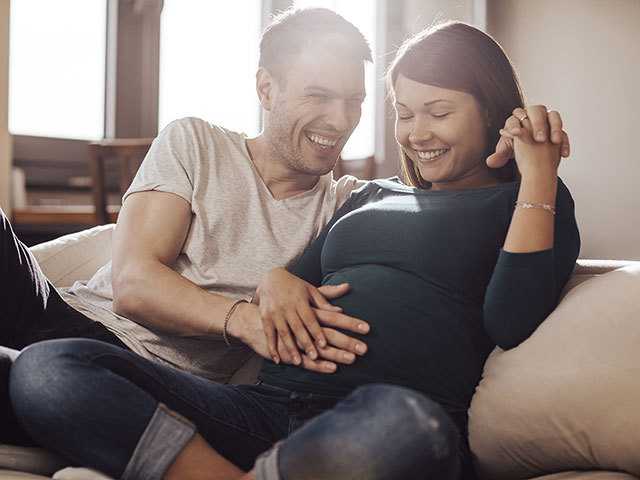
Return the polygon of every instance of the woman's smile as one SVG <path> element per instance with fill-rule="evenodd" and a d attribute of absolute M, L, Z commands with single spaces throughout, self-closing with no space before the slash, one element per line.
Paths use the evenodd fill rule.
<path fill-rule="evenodd" d="M 435 161 L 445 156 L 449 152 L 450 148 L 439 148 L 441 149 L 423 150 L 414 150 L 418 158 L 421 163 L 430 163 Z"/>

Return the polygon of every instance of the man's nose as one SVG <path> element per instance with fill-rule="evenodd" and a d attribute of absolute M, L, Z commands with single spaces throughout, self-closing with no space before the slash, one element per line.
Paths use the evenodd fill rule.
<path fill-rule="evenodd" d="M 336 131 L 342 133 L 350 130 L 359 119 L 359 115 L 351 111 L 347 102 L 339 100 L 334 100 L 331 104 L 327 113 L 327 123 Z"/>

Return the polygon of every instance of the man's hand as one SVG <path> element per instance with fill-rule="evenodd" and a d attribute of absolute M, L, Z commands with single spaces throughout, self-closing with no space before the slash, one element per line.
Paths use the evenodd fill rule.
<path fill-rule="evenodd" d="M 549 110 L 543 105 L 535 105 L 526 107 L 528 118 L 531 123 L 531 129 L 535 142 L 544 143 L 550 138 L 551 142 L 556 145 L 561 145 L 560 150 L 561 156 L 565 158 L 570 155 L 570 145 L 568 135 L 563 129 L 563 125 L 561 117 L 557 111 Z M 520 125 L 519 120 L 512 115 L 505 122 L 504 128 L 501 132 L 501 136 L 496 146 L 495 152 L 487 158 L 486 163 L 491 168 L 499 168 L 504 166 L 507 162 L 515 157 L 513 148 L 512 135 L 520 133 L 517 129 Z"/>
<path fill-rule="evenodd" d="M 318 320 L 322 320 L 323 326 L 343 328 L 363 334 L 369 332 L 369 327 L 365 322 L 342 314 L 340 308 L 332 305 L 327 299 L 337 298 L 348 292 L 349 285 L 325 286 L 317 288 L 292 274 L 283 268 L 277 268 L 270 271 L 261 282 L 256 293 L 263 326 L 270 354 L 274 362 L 279 363 L 281 357 L 287 363 L 302 364 L 303 359 L 299 352 L 299 348 L 308 359 L 315 360 L 320 356 L 326 359 L 328 354 L 332 359 L 340 363 L 351 363 L 359 352 L 349 343 L 353 355 L 343 355 L 328 346 L 326 335 Z M 285 348 L 278 348 L 278 342 L 282 342 Z"/>
<path fill-rule="evenodd" d="M 301 366 L 306 369 L 322 373 L 334 373 L 338 363 L 349 364 L 355 360 L 355 352 L 359 355 L 366 353 L 366 344 L 350 337 L 330 327 L 321 327 L 323 334 L 328 342 L 327 346 L 318 350 L 320 358 L 312 359 L 306 354 L 301 355 Z M 255 304 L 242 304 L 238 306 L 228 325 L 229 334 L 243 342 L 264 358 L 271 358 L 259 310 Z M 331 323 L 334 327 L 344 329 L 352 329 L 354 319 L 343 314 L 335 315 L 324 310 L 314 309 L 316 314 L 322 323 Z M 277 339 L 277 348 L 282 354 L 282 358 L 285 363 L 293 363 L 291 359 L 287 357 L 288 353 L 281 339 Z"/>

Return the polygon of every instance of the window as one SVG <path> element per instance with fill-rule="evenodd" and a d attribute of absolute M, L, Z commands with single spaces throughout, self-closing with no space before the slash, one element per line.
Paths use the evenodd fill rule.
<path fill-rule="evenodd" d="M 224 7 L 218 2 L 207 0 L 165 0 L 161 19 L 160 62 L 159 128 L 163 127 L 172 120 L 187 116 L 197 116 L 230 129 L 254 135 L 259 131 L 259 105 L 255 89 L 255 76 L 258 60 L 258 44 L 261 31 L 262 6 L 260 0 L 244 0 L 240 2 L 225 2 Z"/>
<path fill-rule="evenodd" d="M 367 97 L 363 105 L 361 121 L 342 151 L 342 156 L 345 160 L 363 158 L 373 156 L 375 149 L 375 117 L 374 113 L 376 92 L 375 68 L 373 64 L 367 64 L 365 81 Z M 376 28 L 376 2 L 371 0 L 296 0 L 294 4 L 298 7 L 324 7 L 334 10 L 356 26 L 362 32 L 369 42 L 375 62 L 376 40 L 375 36 Z"/>
<path fill-rule="evenodd" d="M 64 188 L 88 184 L 88 170 L 86 140 L 107 137 L 151 137 L 172 120 L 186 116 L 197 116 L 249 135 L 259 133 L 260 108 L 255 89 L 259 37 L 263 26 L 271 14 L 294 4 L 301 6 L 319 5 L 335 9 L 361 29 L 375 50 L 376 9 L 385 4 L 377 0 L 328 0 L 312 2 L 308 0 L 244 0 L 238 3 L 203 0 L 15 0 L 11 6 L 10 97 L 9 125 L 13 138 L 14 165 L 25 170 L 28 188 L 56 186 Z M 360 123 L 343 152 L 343 159 L 366 158 L 374 153 L 374 108 L 383 92 L 373 66 L 367 65 L 367 95 Z M 115 176 L 108 181 L 113 188 Z M 392 10 L 398 16 L 399 6 Z"/>
<path fill-rule="evenodd" d="M 21 0 L 12 2 L 10 23 L 10 75 L 9 130 L 14 134 L 49 137 L 87 139 L 102 138 L 104 130 L 104 97 L 106 41 L 106 0 Z"/>

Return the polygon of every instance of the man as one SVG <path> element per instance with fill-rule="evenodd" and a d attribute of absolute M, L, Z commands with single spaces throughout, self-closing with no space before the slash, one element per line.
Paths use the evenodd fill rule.
<path fill-rule="evenodd" d="M 371 61 L 371 52 L 364 37 L 354 26 L 331 11 L 321 9 L 282 15 L 266 30 L 261 41 L 256 87 L 265 114 L 263 132 L 251 139 L 192 117 L 175 121 L 159 134 L 125 196 L 113 242 L 112 260 L 88 282 L 60 292 L 63 302 L 23 246 L 17 249 L 6 217 L 4 256 L 29 260 L 29 272 L 19 284 L 25 293 L 17 303 L 14 295 L 6 291 L 3 316 L 14 321 L 15 333 L 0 340 L 0 344 L 20 349 L 36 340 L 66 336 L 85 336 L 122 344 L 140 355 L 219 381 L 227 381 L 252 350 L 268 356 L 257 305 L 238 304 L 228 330 L 229 337 L 240 339 L 227 349 L 221 338 L 227 313 L 237 300 L 251 298 L 261 276 L 272 268 L 288 264 L 314 238 L 359 181 L 349 176 L 334 182 L 330 173 L 343 147 L 360 119 L 360 110 L 364 95 L 364 62 Z M 316 56 L 312 43 L 323 37 L 337 47 L 335 55 Z M 21 267 L 19 262 L 6 266 L 5 278 L 13 277 Z M 326 369 L 329 363 L 317 361 L 311 368 Z M 29 323 L 15 321 L 28 313 Z M 301 45 L 300 36 L 310 39 Z M 298 58 L 292 69 L 291 57 Z M 70 328 L 64 327 L 72 317 Z"/>

